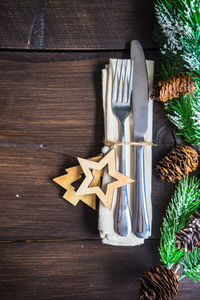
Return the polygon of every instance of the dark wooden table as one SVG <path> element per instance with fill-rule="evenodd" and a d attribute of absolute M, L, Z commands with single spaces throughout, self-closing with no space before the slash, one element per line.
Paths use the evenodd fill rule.
<path fill-rule="evenodd" d="M 152 38 L 152 31 L 155 20 L 152 0 L 51 0 L 47 1 L 25 0 L 1 0 L 0 7 L 0 125 L 0 281 L 0 296 L 2 300 L 13 299 L 53 299 L 139 299 L 139 287 L 138 276 L 149 267 L 160 263 L 157 248 L 159 244 L 159 228 L 167 205 L 174 189 L 173 185 L 161 183 L 153 170 L 152 196 L 153 208 L 153 234 L 143 245 L 135 247 L 117 247 L 103 245 L 99 238 L 97 227 L 98 212 L 81 203 L 75 208 L 62 198 L 63 190 L 52 182 L 52 178 L 63 174 L 65 168 L 75 165 L 77 156 L 88 157 L 98 154 L 102 146 L 103 134 L 103 125 L 101 95 L 101 70 L 110 58 L 128 58 L 130 41 L 134 39 L 140 40 L 145 50 L 146 58 L 156 60 L 156 48 Z M 175 129 L 167 120 L 161 103 L 154 103 L 154 142 L 158 146 L 153 148 L 153 165 L 175 145 L 174 135 Z M 200 286 L 184 278 L 180 284 L 178 299 L 199 299 Z"/>

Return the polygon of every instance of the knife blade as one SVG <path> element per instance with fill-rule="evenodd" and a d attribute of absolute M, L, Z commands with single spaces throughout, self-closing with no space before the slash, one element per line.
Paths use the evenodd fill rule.
<path fill-rule="evenodd" d="M 144 138 L 148 128 L 148 81 L 146 63 L 144 54 L 143 49 L 141 45 L 136 39 L 131 42 L 131 58 L 134 62 L 133 84 L 132 101 L 133 114 L 134 134 L 134 142 L 144 142 Z M 134 203 L 133 226 L 133 231 L 138 238 L 144 238 L 148 236 L 150 231 L 149 219 L 148 215 L 146 195 L 145 180 L 144 152 L 144 145 L 139 145 L 135 147 L 135 163 L 136 167 L 135 172 L 136 183 L 135 184 Z"/>

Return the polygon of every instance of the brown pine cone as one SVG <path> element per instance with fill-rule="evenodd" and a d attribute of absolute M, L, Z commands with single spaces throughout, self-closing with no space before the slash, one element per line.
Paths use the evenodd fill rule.
<path fill-rule="evenodd" d="M 152 92 L 151 97 L 154 100 L 159 100 L 163 102 L 179 97 L 181 95 L 185 95 L 195 90 L 196 86 L 194 79 L 187 73 L 181 73 L 169 79 L 169 80 L 161 82 L 158 82 L 154 87 Z"/>
<path fill-rule="evenodd" d="M 190 172 L 195 171 L 198 165 L 198 155 L 197 151 L 189 146 L 182 146 L 178 145 L 166 156 L 158 163 L 155 169 L 156 171 L 159 175 L 162 181 L 166 180 L 166 181 L 170 182 L 175 183 L 176 180 L 180 180 L 184 177 Z"/>
<path fill-rule="evenodd" d="M 187 222 L 185 228 L 181 229 L 180 231 L 176 233 L 176 246 L 178 249 L 179 250 L 183 248 L 185 253 L 186 253 L 189 251 L 193 251 L 193 248 L 196 247 L 200 248 L 200 209 L 198 209 L 198 211 L 191 216 L 189 222 Z"/>
<path fill-rule="evenodd" d="M 168 300 L 176 296 L 178 292 L 178 281 L 177 276 L 174 272 L 174 271 L 160 265 L 160 266 L 156 267 L 152 267 L 148 272 L 144 272 L 143 277 L 142 275 L 139 279 L 141 284 L 141 290 L 140 300 Z"/>

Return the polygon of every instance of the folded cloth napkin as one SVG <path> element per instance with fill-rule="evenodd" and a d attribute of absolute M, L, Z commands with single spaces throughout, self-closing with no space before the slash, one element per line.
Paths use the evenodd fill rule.
<path fill-rule="evenodd" d="M 115 216 L 117 191 L 115 189 L 112 205 L 110 212 L 101 202 L 99 206 L 99 212 L 98 227 L 101 239 L 104 244 L 107 244 L 119 246 L 135 246 L 144 243 L 144 239 L 138 238 L 132 233 L 126 237 L 119 236 L 114 230 L 114 220 Z M 116 59 L 110 59 L 109 63 L 102 71 L 102 86 L 104 118 L 104 130 L 105 140 L 107 140 L 116 143 L 120 141 L 119 123 L 118 122 L 112 111 L 111 104 L 111 97 L 113 78 L 114 70 L 115 72 Z M 151 192 L 152 155 L 152 147 L 148 145 L 145 145 L 144 153 L 145 165 L 145 178 L 147 201 L 149 219 L 151 225 L 152 217 Z M 134 179 L 134 164 L 133 160 L 134 154 L 134 146 L 126 145 L 126 167 L 127 165 L 126 175 Z M 126 142 L 133 141 L 133 135 L 134 131 L 132 114 L 131 113 L 125 122 L 125 138 Z M 149 117 L 148 130 L 144 140 L 147 142 L 152 142 L 153 102 L 150 98 L 149 101 Z M 146 61 L 147 67 L 149 88 L 149 92 L 151 92 L 153 83 L 154 62 L 149 60 Z M 132 213 L 134 204 L 133 201 L 134 183 L 127 185 L 130 207 Z M 107 184 L 111 180 L 105 170 L 102 182 L 102 189 L 105 189 Z M 120 147 L 118 147 L 116 151 L 117 169 L 119 164 Z M 130 70 L 130 60 L 128 60 L 128 67 Z"/>

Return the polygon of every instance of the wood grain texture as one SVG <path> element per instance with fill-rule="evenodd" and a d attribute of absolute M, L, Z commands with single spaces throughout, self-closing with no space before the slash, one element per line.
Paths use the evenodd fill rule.
<path fill-rule="evenodd" d="M 1 135 L 0 140 L 6 142 L 24 143 L 52 145 L 58 145 L 89 146 L 98 144 L 102 144 L 103 136 L 103 123 L 101 93 L 101 70 L 108 59 L 100 59 L 66 62 L 28 63 L 24 62 L 10 63 L 6 60 L 0 61 L 1 71 L 0 70 L 1 81 L 0 85 L 1 91 L 0 125 Z"/>
<path fill-rule="evenodd" d="M 137 247 L 122 247 L 106 246 L 102 245 L 100 241 L 69 241 L 67 242 L 51 242 L 17 243 L 1 244 L 0 269 L 0 293 L 2 299 L 11 300 L 21 299 L 42 300 L 80 300 L 108 299 L 117 300 L 125 299 L 135 300 L 139 300 L 139 284 L 138 277 L 151 266 L 159 264 L 159 257 L 157 249 L 158 241 L 146 241 L 144 245 Z M 175 300 L 185 300 L 198 299 L 198 291 L 199 285 L 188 279 L 184 279 L 180 282 L 179 289 L 179 293 Z"/>
<path fill-rule="evenodd" d="M 112 53 L 106 52 L 103 57 L 93 58 L 86 54 L 86 57 L 79 53 L 75 54 L 64 54 L 58 55 L 49 54 L 48 56 L 33 54 L 32 56 L 27 54 L 17 53 L 15 58 L 14 54 L 7 56 L 3 53 L 0 62 L 0 75 L 1 79 L 0 84 L 1 93 L 0 98 L 1 103 L 0 110 L 0 128 L 1 132 L 0 139 L 1 142 L 15 143 L 51 145 L 55 147 L 60 145 L 71 146 L 93 146 L 102 145 L 103 135 L 103 125 L 101 91 L 101 70 L 109 60 L 109 57 L 122 57 L 127 56 L 127 53 Z M 154 142 L 157 144 L 174 144 L 174 138 L 173 133 L 175 129 L 168 120 L 164 113 L 163 104 L 154 102 Z M 153 58 L 152 52 L 147 52 L 147 58 Z M 92 54 L 97 56 L 100 54 Z"/>
<path fill-rule="evenodd" d="M 153 15 L 153 0 L 113 0 L 109 1 L 103 0 L 86 0 L 82 1 L 76 0 L 70 0 L 66 1 L 62 0 L 48 0 L 23 0 L 19 1 L 7 0 L 2 0 L 0 6 L 0 48 L 41 49 L 123 49 L 128 48 L 132 39 L 139 39 L 145 48 L 152 48 L 153 45 L 151 33 L 153 29 L 154 18 Z"/>
<path fill-rule="evenodd" d="M 106 246 L 102 245 L 100 241 L 69 241 L 67 242 L 49 242 L 17 243 L 1 244 L 0 269 L 0 290 L 1 298 L 8 300 L 25 299 L 56 300 L 65 299 L 69 300 L 74 299 L 88 300 L 101 299 L 128 299 L 135 300 L 139 298 L 139 287 L 138 276 L 143 273 L 144 269 L 148 269 L 152 265 L 158 265 L 159 259 L 157 249 L 158 241 L 147 241 L 142 247 L 122 247 Z M 148 256 L 148 260 L 144 258 Z"/>
<path fill-rule="evenodd" d="M 0 54 L 0 59 L 3 60 L 15 62 L 37 63 L 46 62 L 55 62 L 72 61 L 76 61 L 101 58 L 102 59 L 116 58 L 125 59 L 130 58 L 130 49 L 118 50 L 107 50 L 101 51 L 79 50 L 74 51 L 72 50 L 65 51 L 65 50 L 43 51 L 26 51 L 14 49 L 12 50 L 7 50 L 1 49 Z M 149 49 L 144 49 L 145 57 L 148 59 L 156 60 L 157 52 L 153 50 Z M 157 61 L 155 63 L 156 69 L 158 66 Z"/>

